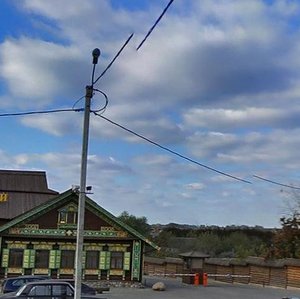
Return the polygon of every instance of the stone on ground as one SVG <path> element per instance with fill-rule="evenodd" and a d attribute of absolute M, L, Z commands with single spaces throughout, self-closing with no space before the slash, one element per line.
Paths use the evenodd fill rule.
<path fill-rule="evenodd" d="M 153 290 L 158 291 L 164 291 L 166 288 L 164 283 L 162 282 L 156 282 L 152 287 Z"/>

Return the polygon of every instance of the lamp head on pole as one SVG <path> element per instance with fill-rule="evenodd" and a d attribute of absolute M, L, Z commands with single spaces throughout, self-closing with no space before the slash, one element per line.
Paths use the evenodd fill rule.
<path fill-rule="evenodd" d="M 93 59 L 93 64 L 97 64 L 98 63 L 98 59 L 100 55 L 101 52 L 100 51 L 98 48 L 95 48 L 92 53 Z"/>

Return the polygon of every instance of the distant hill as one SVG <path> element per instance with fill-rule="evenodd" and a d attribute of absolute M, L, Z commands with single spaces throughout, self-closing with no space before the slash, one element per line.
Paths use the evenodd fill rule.
<path fill-rule="evenodd" d="M 214 225 L 207 226 L 203 225 L 199 226 L 186 224 L 168 223 L 170 224 L 156 224 L 150 225 L 151 229 L 151 235 L 157 245 L 161 246 L 161 251 L 159 254 L 162 256 L 176 256 L 180 253 L 195 250 L 203 252 L 210 255 L 212 257 L 236 257 L 240 258 L 252 255 L 255 256 L 262 256 L 266 254 L 269 248 L 276 230 L 275 228 L 265 228 L 261 226 L 254 226 L 252 227 L 244 225 L 239 226 L 231 225 L 223 227 Z"/>
<path fill-rule="evenodd" d="M 176 229 L 181 230 L 191 230 L 216 231 L 220 230 L 225 231 L 251 231 L 249 230 L 268 232 L 272 232 L 276 231 L 276 228 L 265 228 L 262 226 L 257 226 L 259 225 L 254 226 L 240 225 L 216 226 L 218 225 L 199 225 L 201 226 L 186 224 L 170 223 L 168 224 L 154 224 L 150 225 L 152 230 Z"/>
<path fill-rule="evenodd" d="M 171 223 L 167 224 L 154 224 L 150 225 L 151 229 L 151 233 L 152 237 L 158 236 L 160 232 L 165 231 L 172 232 L 175 236 L 180 237 L 186 237 L 191 234 L 191 232 L 197 235 L 203 233 L 208 232 L 213 233 L 217 235 L 226 235 L 230 234 L 234 232 L 242 232 L 250 236 L 256 236 L 266 241 L 270 240 L 277 229 L 275 228 L 265 228 L 261 226 L 232 225 L 225 226 L 209 225 L 208 226 L 204 225 L 199 225 L 201 226 L 186 224 Z"/>

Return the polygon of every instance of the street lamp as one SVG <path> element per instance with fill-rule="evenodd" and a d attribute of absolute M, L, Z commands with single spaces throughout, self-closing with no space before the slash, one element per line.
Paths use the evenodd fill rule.
<path fill-rule="evenodd" d="M 94 75 L 95 71 L 96 64 L 98 63 L 98 59 L 100 55 L 100 50 L 97 48 L 92 51 L 93 60 L 93 64 L 92 79 L 91 85 L 86 86 L 85 105 L 84 115 L 83 130 L 82 151 L 81 164 L 80 187 L 78 203 L 78 213 L 77 228 L 76 245 L 75 268 L 75 292 L 74 299 L 81 299 L 82 264 L 83 248 L 84 226 L 85 200 L 86 194 L 86 182 L 88 150 L 89 125 L 90 117 L 91 100 L 93 96 Z"/>

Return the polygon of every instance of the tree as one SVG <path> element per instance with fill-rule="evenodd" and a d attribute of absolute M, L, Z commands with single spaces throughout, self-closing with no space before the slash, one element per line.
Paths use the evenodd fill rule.
<path fill-rule="evenodd" d="M 277 258 L 300 258 L 300 223 L 299 218 L 296 214 L 291 217 L 282 217 L 280 220 L 282 226 L 281 230 L 278 230 L 274 236 L 272 252 L 273 256 Z"/>
<path fill-rule="evenodd" d="M 147 237 L 150 235 L 151 226 L 148 224 L 147 219 L 145 216 L 139 217 L 133 216 L 135 215 L 130 215 L 127 211 L 123 211 L 118 217 L 119 220 L 126 224 L 140 233 L 144 236 Z"/>

